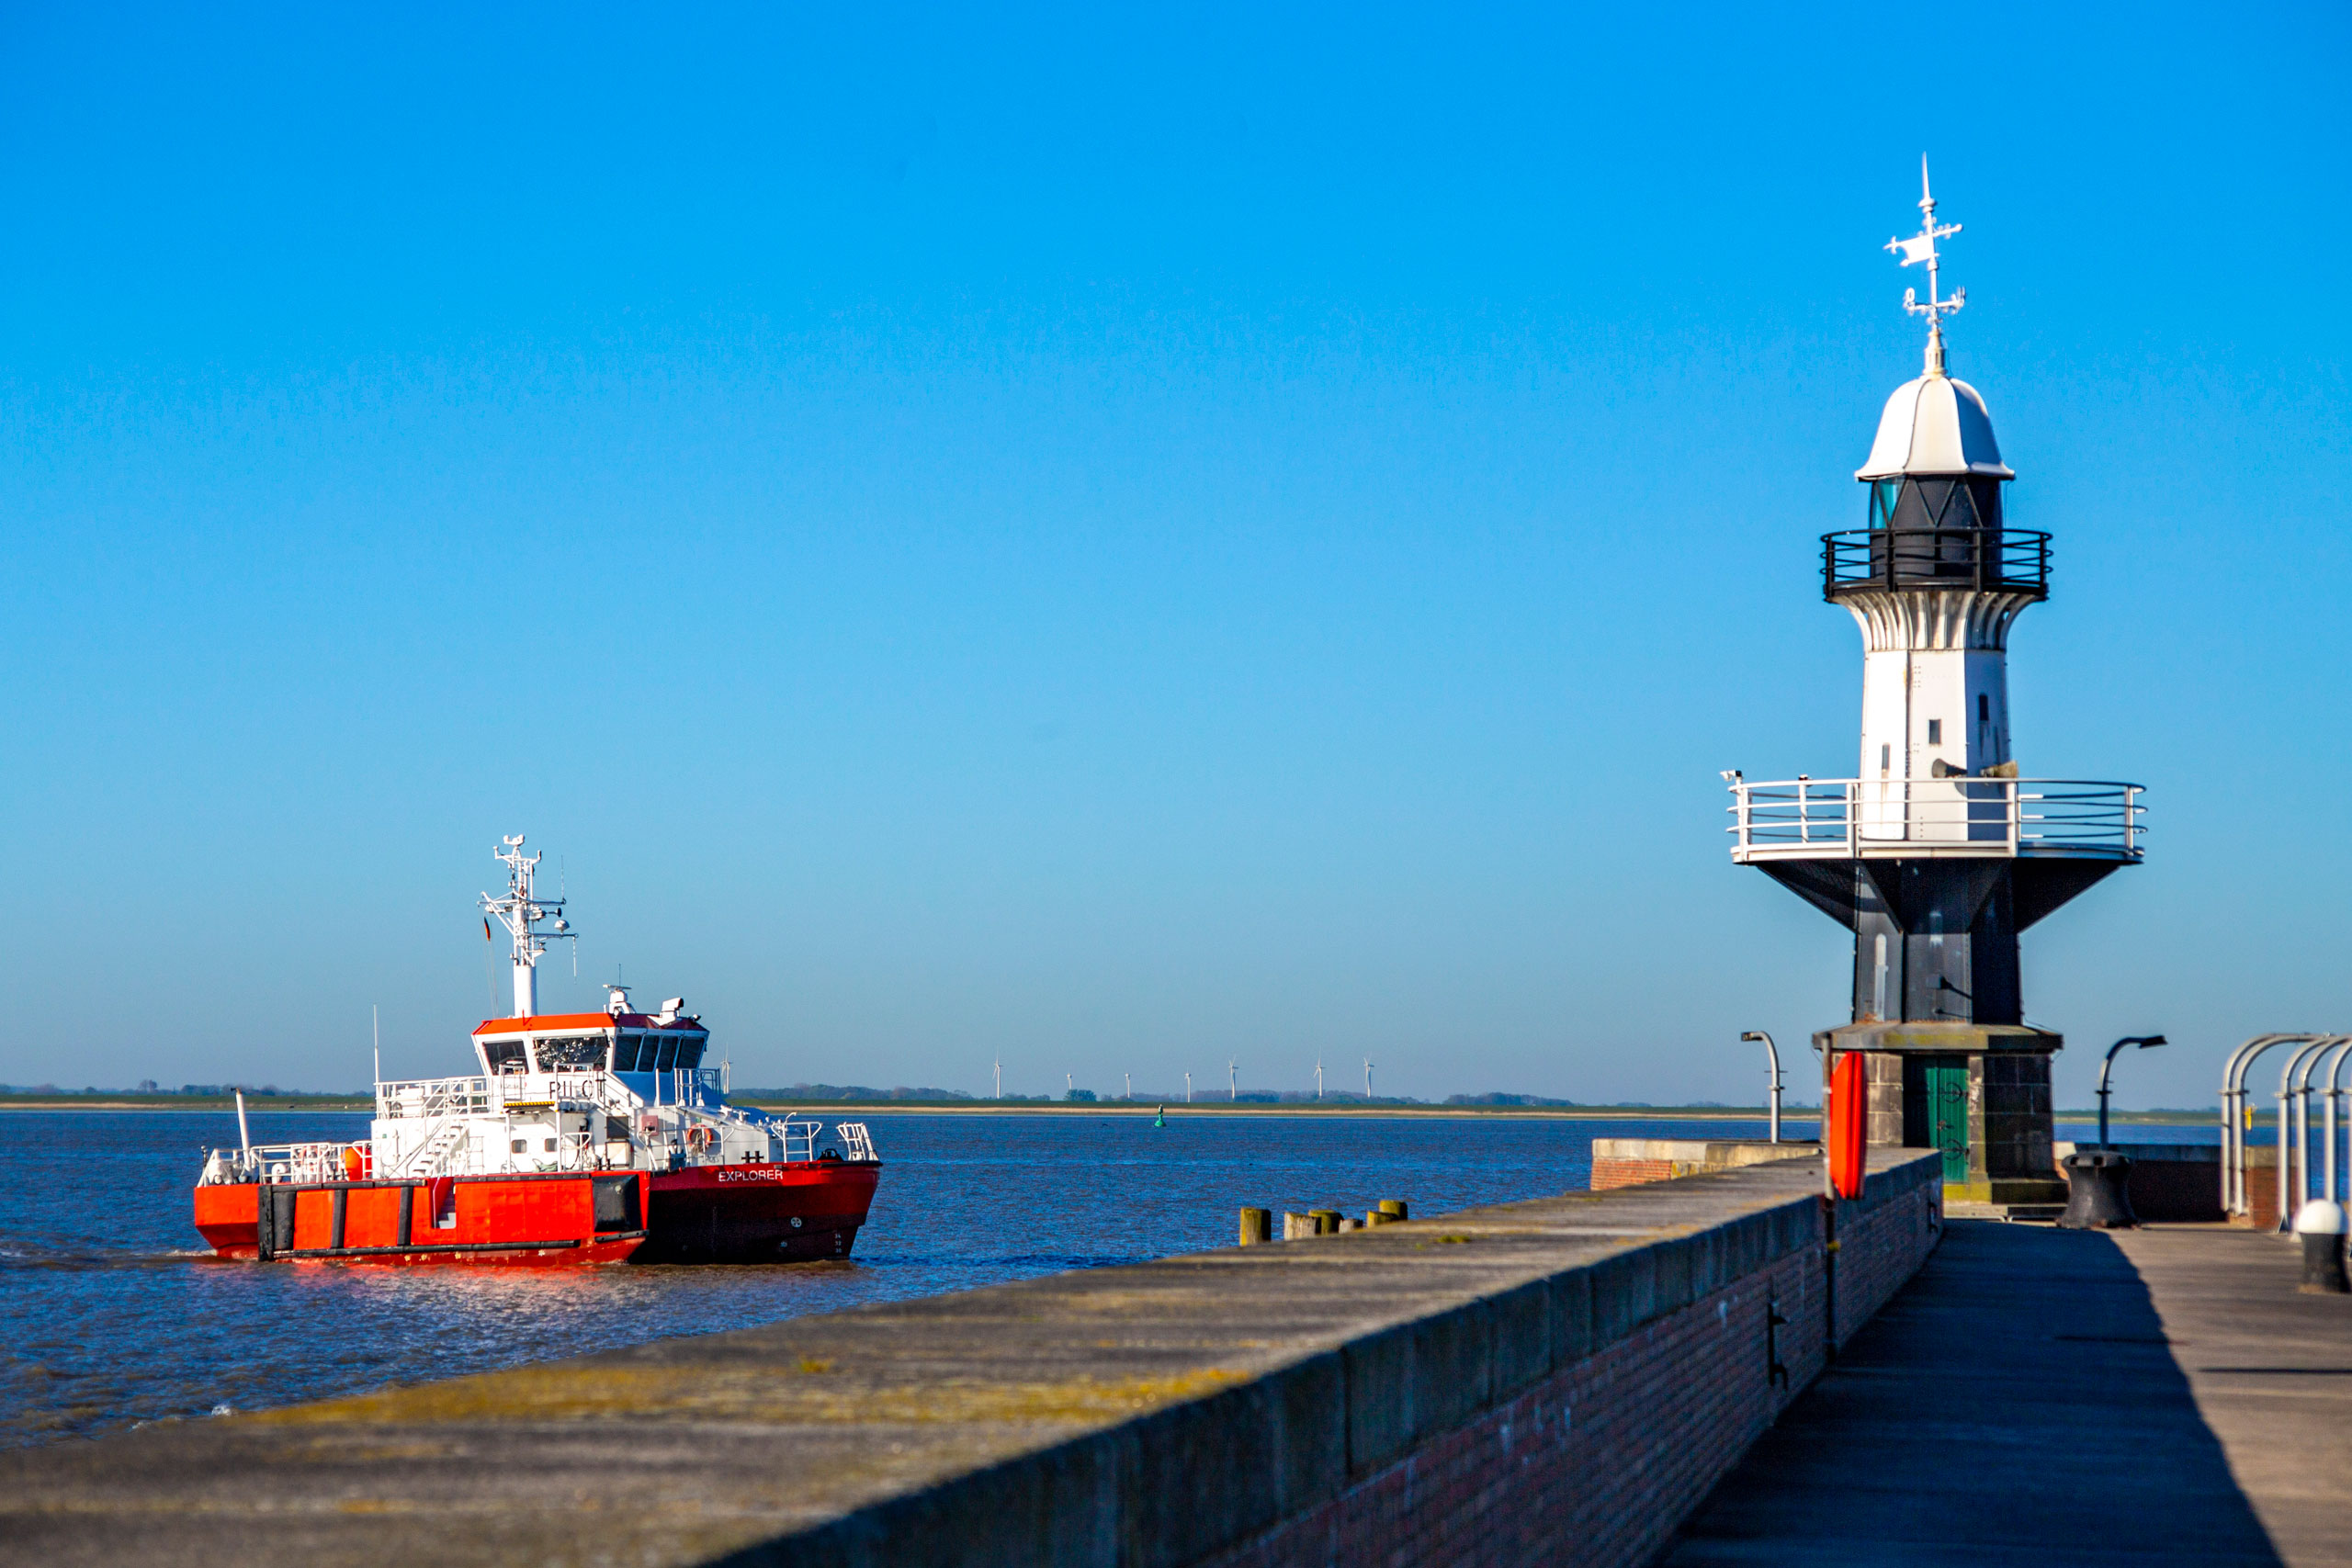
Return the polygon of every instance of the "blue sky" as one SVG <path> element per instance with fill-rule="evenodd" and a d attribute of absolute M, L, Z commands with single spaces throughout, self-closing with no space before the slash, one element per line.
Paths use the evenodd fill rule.
<path fill-rule="evenodd" d="M 1499 1088 L 1593 1100 L 1750 1099 L 1761 1077 L 1741 1029 L 1796 1039 L 1843 1017 L 1849 936 L 1725 854 L 1719 768 L 1770 778 L 1853 767 L 1860 641 L 1816 591 L 1816 536 L 1864 518 L 1853 480 L 1882 401 L 1920 357 L 1885 237 L 1914 226 L 1917 157 L 1930 153 L 1969 306 L 1951 331 L 1953 370 L 1984 389 L 2012 466 L 2012 522 L 2056 533 L 2055 590 L 2011 639 L 2016 746 L 2028 772 L 2148 784 L 2152 855 L 2027 935 L 2028 1015 L 2069 1035 L 2060 1095 L 2085 1101 L 2104 1039 L 2161 1029 L 2178 1043 L 2128 1064 L 2122 1103 L 2206 1104 L 2226 1044 L 2262 1028 L 2352 1027 L 2338 820 L 2347 772 L 2346 312 L 2346 14 L 2322 6 L 1984 7 L 1900 23 L 1883 8 L 1434 16 L 1422 9 L 1067 11 L 566 10 L 389 14 L 15 7 L 0 19 L 0 632 L 6 745 L 0 1080 L 361 1082 L 374 1003 L 390 1071 L 451 1071 L 492 995 L 473 902 L 499 833 L 526 830 L 574 897 L 581 970 L 549 960 L 548 1004 L 592 1005 L 616 963 L 643 994 L 685 993 L 752 1082 L 860 1081 L 1043 1090 L 1219 1081 L 1303 1087 L 1314 1067 L 1425 1097 Z"/>

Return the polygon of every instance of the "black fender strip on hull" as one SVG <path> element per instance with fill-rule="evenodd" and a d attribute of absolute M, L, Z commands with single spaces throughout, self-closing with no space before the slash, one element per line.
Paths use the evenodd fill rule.
<path fill-rule="evenodd" d="M 549 1240 L 453 1244 L 424 1244 L 374 1247 L 312 1248 L 276 1251 L 273 1256 L 278 1258 L 329 1258 L 425 1254 L 541 1251 L 576 1249 L 590 1244 L 577 1237 Z M 594 1239 L 599 1243 L 643 1239 L 646 1231 L 601 1234 Z"/>

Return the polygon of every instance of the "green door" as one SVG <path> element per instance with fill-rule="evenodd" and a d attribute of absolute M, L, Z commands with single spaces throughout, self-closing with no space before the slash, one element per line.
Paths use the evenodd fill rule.
<path fill-rule="evenodd" d="M 1969 1176 L 1968 1068 L 1964 1058 L 1929 1061 L 1926 1066 L 1926 1094 L 1933 1145 L 1943 1153 L 1943 1181 L 1948 1184 L 1965 1183 Z"/>

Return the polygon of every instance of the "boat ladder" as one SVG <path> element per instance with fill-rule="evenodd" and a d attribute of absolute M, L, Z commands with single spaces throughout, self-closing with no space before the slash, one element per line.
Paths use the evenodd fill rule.
<path fill-rule="evenodd" d="M 421 1176 L 429 1178 L 438 1174 L 448 1158 L 464 1141 L 467 1132 L 467 1122 L 454 1119 L 445 1122 L 404 1162 L 399 1174 L 403 1177 Z"/>

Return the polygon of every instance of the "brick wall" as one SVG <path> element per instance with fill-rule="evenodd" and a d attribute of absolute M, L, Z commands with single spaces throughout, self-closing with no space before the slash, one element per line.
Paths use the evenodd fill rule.
<path fill-rule="evenodd" d="M 1536 1564 L 1628 1568 L 1652 1561 L 1740 1457 L 1827 1362 L 1832 1313 L 1842 1341 L 1918 1269 L 1940 1231 L 1940 1156 L 1910 1151 L 1874 1151 L 1862 1198 L 1838 1205 L 1835 1252 L 1815 1173 L 1778 1163 L 1587 1198 L 1588 1226 L 1676 1221 L 1624 1249 L 1381 1328 L 1211 1395 L 864 1509 L 727 1562 L 823 1568 L 905 1563 L 1100 1562 L 1127 1568 L 1283 1568 L 1378 1562 L 1387 1568 Z M 1549 1219 L 1560 1200 L 1477 1212 L 1496 1240 Z M 1343 1237 L 1279 1245 L 1329 1249 Z"/>
<path fill-rule="evenodd" d="M 1839 1205 L 1835 1290 L 1828 1288 L 1818 1206 L 1811 1242 L 1640 1326 L 1471 1421 L 1431 1438 L 1340 1494 L 1235 1548 L 1196 1560 L 1201 1568 L 1273 1568 L 1377 1562 L 1390 1568 L 1513 1568 L 1524 1564 L 1639 1564 L 1652 1561 L 1754 1441 L 1826 1364 L 1826 1313 L 1833 1294 L 1840 1343 L 1868 1320 L 1922 1264 L 1940 1232 L 1940 1160 L 1928 1160 L 1920 1171 L 1874 1173 L 1860 1200 Z"/>
<path fill-rule="evenodd" d="M 1794 1256 L 1663 1317 L 1476 1419 L 1421 1445 L 1405 1458 L 1238 1548 L 1202 1560 L 1206 1568 L 1277 1568 L 1375 1561 L 1395 1568 L 1429 1564 L 1641 1563 L 1655 1556 L 1747 1449 L 1824 1365 L 1823 1295 L 1817 1272 Z M 1768 1345 L 1780 1344 L 1786 1382 L 1770 1377 Z M 1767 1314 L 1774 1310 L 1790 1321 L 1768 1334 Z"/>
<path fill-rule="evenodd" d="M 1624 1187 L 1673 1179 L 1677 1174 L 1674 1162 L 1667 1159 L 1623 1159 L 1595 1156 L 1592 1163 L 1590 1187 L 1592 1190 L 1610 1190 Z"/>
<path fill-rule="evenodd" d="M 1820 1157 L 1816 1141 L 1792 1139 L 1775 1144 L 1758 1140 L 1711 1140 L 1613 1138 L 1592 1141 L 1590 1190 L 1600 1191 L 1786 1159 Z"/>

